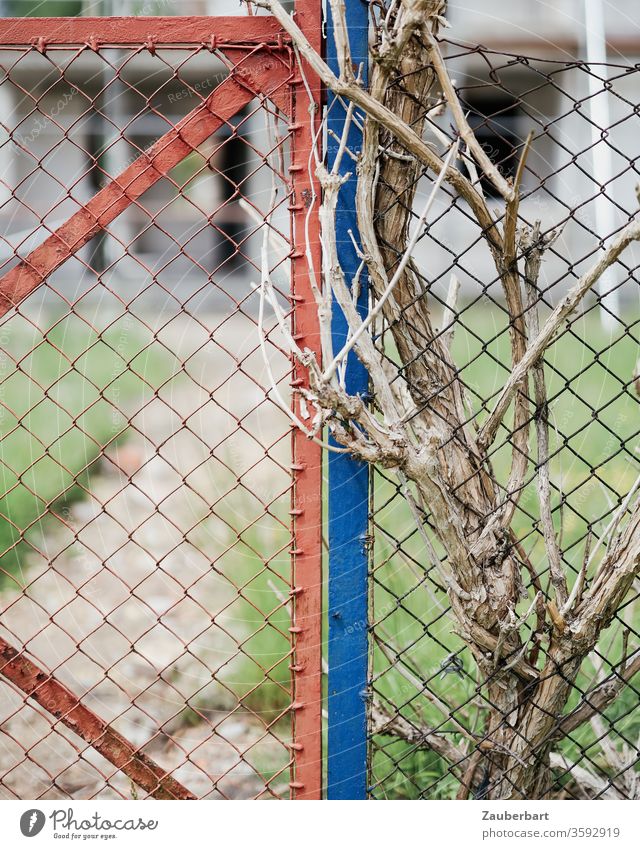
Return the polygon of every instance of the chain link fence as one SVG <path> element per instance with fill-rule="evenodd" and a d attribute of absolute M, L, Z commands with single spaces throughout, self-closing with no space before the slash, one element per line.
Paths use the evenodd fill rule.
<path fill-rule="evenodd" d="M 265 312 L 261 290 L 270 285 L 296 340 L 313 333 L 315 319 L 296 280 L 313 191 L 307 174 L 309 109 L 295 104 L 302 86 L 292 55 L 277 32 L 250 36 L 263 18 L 243 18 L 244 38 L 171 42 L 45 38 L 1 43 L 0 236 L 0 466 L 0 795 L 4 798 L 254 798 L 302 796 L 319 777 L 319 583 L 320 505 L 319 449 L 293 430 L 285 409 L 304 376 L 293 367 L 276 321 Z M 552 516 L 570 586 L 589 585 L 603 556 L 605 534 L 622 521 L 638 479 L 636 363 L 638 352 L 637 250 L 631 247 L 585 299 L 545 355 L 546 400 L 529 397 L 530 419 L 515 429 L 507 416 L 491 448 L 492 476 L 514 511 L 503 552 L 518 561 L 527 591 L 514 614 L 529 670 L 543 668 L 553 601 L 537 486 L 541 465 L 534 435 L 523 446 L 522 431 L 547 423 Z M 590 68 L 576 61 L 518 56 L 448 41 L 446 58 L 462 104 L 484 150 L 505 177 L 515 180 L 526 138 L 532 134 L 521 182 L 520 230 L 553 236 L 535 285 L 528 281 L 525 321 L 542 320 L 636 210 L 637 65 L 620 63 Z M 454 621 L 429 505 L 414 505 L 390 471 L 375 469 L 371 493 L 370 560 L 369 794 L 374 798 L 482 798 L 489 794 L 497 753 L 487 684 Z M 639 666 L 637 581 L 595 647 L 571 681 L 571 695 L 551 734 L 548 773 L 540 794 L 554 798 L 638 798 Z M 413 254 L 424 298 L 450 348 L 472 428 L 482 423 L 509 375 L 514 327 L 480 229 L 463 201 L 443 190 Z M 437 144 L 453 137 L 452 125 L 435 92 L 425 120 Z M 408 208 L 431 188 L 422 173 L 406 197 L 387 192 L 380 217 Z M 508 489 L 513 451 L 524 453 L 527 471 L 516 491 Z M 375 337 L 393 370 L 399 363 L 388 323 Z M 488 181 L 479 181 L 489 207 L 502 208 Z"/>
<path fill-rule="evenodd" d="M 541 407 L 530 390 L 526 474 L 516 493 L 507 491 L 512 451 L 523 451 L 508 417 L 491 447 L 491 465 L 503 499 L 512 499 L 515 508 L 505 549 L 520 563 L 526 596 L 517 607 L 518 627 L 530 666 L 542 669 L 549 638 L 550 577 L 535 479 L 540 472 L 534 427 L 541 418 L 548 422 L 551 507 L 563 565 L 573 587 L 583 571 L 588 587 L 606 546 L 599 541 L 624 516 L 639 476 L 638 384 L 635 376 L 639 342 L 638 249 L 632 247 L 590 292 L 544 356 L 547 401 Z M 592 67 L 554 54 L 536 59 L 448 41 L 443 43 L 448 68 L 469 121 L 486 153 L 505 177 L 514 179 L 528 133 L 533 134 L 521 182 L 520 227 L 532 229 L 540 220 L 542 237 L 556 231 L 525 311 L 525 321 L 539 311 L 541 322 L 617 231 L 636 215 L 639 65 L 622 61 Z M 445 558 L 433 532 L 433 516 L 423 504 L 418 527 L 403 488 L 392 473 L 376 469 L 371 494 L 371 571 L 369 785 L 371 798 L 480 798 L 489 793 L 488 778 L 495 757 L 487 683 L 457 628 L 440 565 Z M 551 735 L 550 770 L 540 793 L 549 799 L 638 798 L 640 783 L 638 763 L 640 676 L 639 586 L 637 581 L 575 677 L 564 715 L 573 715 L 570 724 L 559 717 Z M 469 426 L 477 428 L 492 407 L 511 370 L 510 332 L 514 330 L 494 266 L 478 225 L 461 199 L 448 189 L 442 190 L 414 254 L 422 288 L 415 300 L 427 299 L 439 339 L 448 338 L 457 375 L 465 390 Z M 438 100 L 437 86 L 427 107 L 426 138 L 437 144 L 456 137 L 451 117 Z M 393 370 L 399 366 L 389 324 L 377 336 Z M 414 202 L 386 187 L 392 200 L 377 212 L 383 217 Z M 499 210 L 505 206 L 482 177 L 481 183 L 489 207 Z M 418 208 L 431 185 L 422 174 L 415 187 Z M 407 385 L 407 372 L 401 368 L 396 380 Z M 409 81 L 399 74 L 395 85 L 401 90 Z"/>
<path fill-rule="evenodd" d="M 296 522 L 305 510 L 287 407 L 295 374 L 276 322 L 261 306 L 260 284 L 274 286 L 285 322 L 291 322 L 296 297 L 290 279 L 294 256 L 292 218 L 297 213 L 292 150 L 303 127 L 292 112 L 293 56 L 273 34 L 251 35 L 264 19 L 239 19 L 235 37 L 199 39 L 193 44 L 121 43 L 116 22 L 106 22 L 103 37 L 56 45 L 56 37 L 34 37 L 31 44 L 0 44 L 2 122 L 0 148 L 0 283 L 4 315 L 0 328 L 0 796 L 5 799 L 144 798 L 288 798 L 296 787 L 292 719 L 295 712 L 295 595 Z M 53 29 L 55 35 L 84 25 L 80 18 Z M 155 23 L 171 42 L 171 21 Z"/>

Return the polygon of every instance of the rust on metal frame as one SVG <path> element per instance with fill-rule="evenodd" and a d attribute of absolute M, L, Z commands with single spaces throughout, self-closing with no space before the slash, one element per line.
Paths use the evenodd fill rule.
<path fill-rule="evenodd" d="M 199 16 L 153 17 L 124 17 L 102 18 L 88 17 L 66 18 L 47 18 L 33 17 L 0 19 L 0 46 L 28 45 L 42 38 L 45 44 L 68 45 L 79 45 L 90 44 L 95 41 L 102 46 L 109 45 L 138 45 L 146 43 L 151 36 L 157 44 L 210 44 L 212 37 L 217 42 L 227 42 L 235 44 L 282 44 L 289 40 L 273 16 L 253 16 L 240 17 L 228 16 L 215 17 Z"/>
<path fill-rule="evenodd" d="M 294 734 L 294 780 L 291 787 L 292 797 L 298 799 L 321 799 L 322 793 L 322 450 L 296 427 L 292 433 L 294 465 L 296 471 L 293 502 L 295 540 L 294 581 L 294 624 L 296 628 L 293 671 L 294 699 L 297 709 L 293 712 Z M 297 68 L 293 87 L 291 175 L 293 187 L 292 208 L 293 223 L 292 290 L 295 306 L 294 314 L 295 332 L 301 346 L 317 352 L 320 350 L 318 317 L 311 286 L 310 268 L 305 250 L 306 245 L 316 275 L 321 275 L 321 262 L 318 209 L 320 204 L 320 192 L 312 156 L 312 146 L 319 144 L 318 131 L 322 92 L 318 78 L 307 68 Z M 320 52 L 321 46 L 320 4 L 314 0 L 296 0 L 296 19 L 314 48 Z M 309 383 L 306 371 L 295 362 L 292 377 L 294 387 Z"/>
<path fill-rule="evenodd" d="M 268 96 L 285 83 L 290 74 L 289 66 L 271 52 L 266 54 L 255 52 L 246 58 L 230 76 L 213 91 L 206 101 L 191 112 L 156 142 L 117 177 L 112 180 L 23 260 L 0 279 L 0 317 L 17 305 L 40 285 L 44 280 L 84 246 L 204 141 L 255 97 L 257 91 Z"/>
<path fill-rule="evenodd" d="M 81 703 L 80 699 L 50 674 L 44 671 L 23 654 L 0 637 L 0 673 L 8 680 L 86 742 L 106 759 L 154 798 L 161 800 L 192 800 L 196 797 L 148 756 L 140 752 L 96 714 Z"/>

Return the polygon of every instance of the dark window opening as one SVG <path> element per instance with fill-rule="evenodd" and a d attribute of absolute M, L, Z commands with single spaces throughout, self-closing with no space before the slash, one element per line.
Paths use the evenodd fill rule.
<path fill-rule="evenodd" d="M 106 180 L 104 171 L 105 167 L 104 156 L 105 145 L 108 138 L 108 128 L 105 120 L 99 111 L 95 111 L 91 115 L 88 122 L 85 143 L 85 148 L 91 167 L 88 173 L 88 179 L 91 197 L 99 192 Z M 105 232 L 100 232 L 89 244 L 89 264 L 99 275 L 107 268 L 107 262 L 105 246 L 106 236 Z M 97 110 L 101 108 L 103 102 L 96 97 L 96 106 Z"/>
<path fill-rule="evenodd" d="M 515 177 L 519 156 L 519 147 L 522 143 L 521 128 L 523 113 L 519 103 L 512 95 L 494 88 L 477 88 L 459 92 L 461 103 L 466 112 L 469 123 L 484 151 L 506 179 Z M 497 191 L 488 178 L 481 176 L 480 181 L 485 194 L 490 197 L 496 197 Z M 461 168 L 468 175 L 466 167 L 462 163 Z"/>
<path fill-rule="evenodd" d="M 212 165 L 217 172 L 220 181 L 219 196 L 219 210 L 214 216 L 215 266 L 224 265 L 227 270 L 236 269 L 245 262 L 242 255 L 243 243 L 248 234 L 247 216 L 239 205 L 239 197 L 246 189 L 244 185 L 249 173 L 249 150 L 241 135 L 229 132 L 228 136 L 212 158 Z"/>

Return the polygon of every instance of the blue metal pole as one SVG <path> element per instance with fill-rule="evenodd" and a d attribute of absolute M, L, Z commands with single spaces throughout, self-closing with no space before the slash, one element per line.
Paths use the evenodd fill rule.
<path fill-rule="evenodd" d="M 367 465 L 348 456 L 330 452 L 328 464 L 329 482 L 328 507 L 329 560 L 328 615 L 328 752 L 327 797 L 331 799 L 365 799 L 367 787 L 366 693 L 368 664 L 368 561 L 367 546 L 369 471 Z M 343 156 L 340 171 L 352 175 L 341 188 L 336 213 L 336 224 L 338 259 L 349 284 L 356 274 L 359 261 L 348 231 L 358 239 L 355 202 L 356 184 L 355 163 L 351 157 Z M 345 0 L 347 25 L 355 71 L 362 64 L 363 81 L 367 80 L 368 34 L 368 6 L 361 0 Z M 328 136 L 327 149 L 328 167 L 334 163 L 345 120 L 345 108 L 328 93 L 328 127 L 334 132 Z M 346 369 L 346 384 L 348 392 L 364 394 L 368 392 L 368 373 L 352 352 Z M 339 307 L 334 303 L 332 330 L 334 351 L 338 351 L 347 338 L 347 323 Z M 328 10 L 326 46 L 327 62 L 335 73 L 339 74 L 331 15 Z M 362 134 L 352 122 L 348 137 L 348 147 L 355 155 L 361 151 Z M 358 309 L 362 315 L 366 314 L 368 297 L 366 280 L 362 279 Z"/>

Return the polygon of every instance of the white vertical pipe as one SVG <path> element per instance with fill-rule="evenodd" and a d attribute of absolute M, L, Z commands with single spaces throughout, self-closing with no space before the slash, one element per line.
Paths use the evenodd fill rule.
<path fill-rule="evenodd" d="M 12 197 L 12 188 L 16 185 L 18 172 L 17 159 L 21 154 L 10 141 L 10 137 L 5 127 L 12 130 L 20 119 L 14 115 L 15 108 L 12 88 L 10 82 L 6 81 L 0 85 L 0 116 L 2 116 L 2 126 L 0 126 L 0 181 L 0 205 L 6 202 Z"/>
<path fill-rule="evenodd" d="M 607 142 L 602 139 L 601 132 L 611 127 L 609 94 L 598 77 L 607 78 L 608 70 L 606 66 L 607 58 L 606 29 L 603 6 L 603 0 L 584 0 L 584 24 L 586 60 L 592 72 L 587 75 L 589 99 L 589 117 L 592 123 L 591 130 L 593 176 L 598 184 L 608 186 L 613 174 L 612 152 Z M 610 237 L 616 226 L 615 208 L 604 194 L 599 194 L 594 201 L 595 211 L 595 227 L 597 235 L 601 238 Z M 616 274 L 613 268 L 609 268 L 601 277 L 597 285 L 599 294 L 604 297 L 603 302 L 610 311 L 619 316 L 620 297 L 619 290 L 611 291 L 617 283 Z M 615 319 L 605 310 L 600 310 L 602 325 L 610 328 L 616 324 Z"/>

